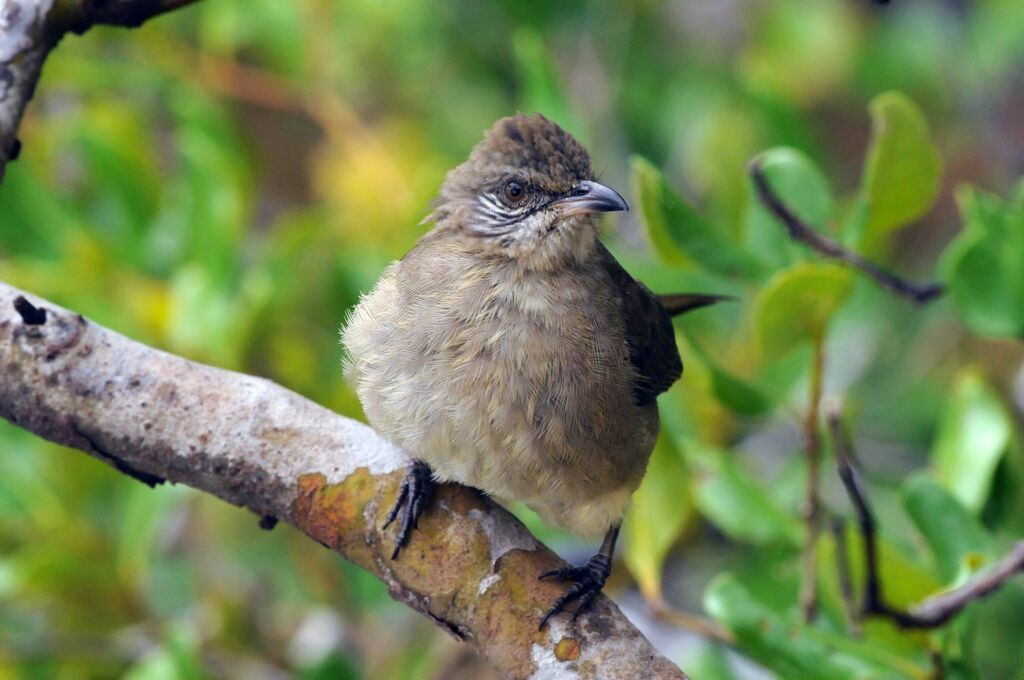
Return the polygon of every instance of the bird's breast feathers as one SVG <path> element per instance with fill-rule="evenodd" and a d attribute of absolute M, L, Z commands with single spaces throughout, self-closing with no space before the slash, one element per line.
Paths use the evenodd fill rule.
<path fill-rule="evenodd" d="M 411 454 L 428 462 L 439 477 L 475 486 L 498 497 L 526 501 L 550 521 L 584 534 L 601 533 L 624 509 L 631 491 L 638 484 L 658 430 L 654 406 L 638 407 L 632 397 L 636 375 L 630 360 L 619 303 L 603 270 L 583 269 L 538 275 L 446 253 L 414 253 L 392 267 L 354 311 L 343 331 L 349 377 L 353 379 L 370 423 Z M 615 497 L 608 508 L 596 502 L 604 496 Z"/>

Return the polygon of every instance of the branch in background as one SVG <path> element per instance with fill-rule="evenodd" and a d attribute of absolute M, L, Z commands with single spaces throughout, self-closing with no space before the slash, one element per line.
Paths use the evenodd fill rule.
<path fill-rule="evenodd" d="M 786 228 L 791 238 L 803 243 L 823 256 L 837 260 L 858 270 L 895 294 L 905 297 L 919 304 L 928 303 L 945 293 L 945 287 L 939 283 L 917 283 L 909 281 L 892 273 L 822 234 L 795 214 L 770 187 L 760 159 L 754 159 L 747 168 L 753 180 L 760 201 Z"/>
<path fill-rule="evenodd" d="M 865 544 L 864 555 L 865 589 L 860 610 L 860 616 L 876 615 L 887 618 L 904 629 L 928 629 L 942 626 L 969 605 L 994 592 L 1015 575 L 1024 571 L 1024 541 L 1018 541 L 1009 552 L 992 567 L 956 589 L 933 596 L 904 612 L 885 603 L 881 578 L 878 570 L 877 525 L 866 493 L 851 459 L 852 446 L 842 427 L 839 406 L 834 404 L 829 410 L 827 418 L 835 449 L 838 472 L 853 506 Z"/>
<path fill-rule="evenodd" d="M 806 535 L 802 557 L 802 578 L 799 599 L 803 620 L 809 624 L 817 615 L 817 544 L 820 533 L 820 512 L 821 506 L 819 485 L 821 452 L 820 413 L 823 388 L 824 354 L 824 339 L 818 336 L 814 341 L 807 410 L 803 417 L 804 453 L 807 465 L 807 474 L 803 512 L 806 526 Z"/>
<path fill-rule="evenodd" d="M 654 600 L 649 600 L 648 605 L 656 618 L 685 630 L 696 633 L 708 639 L 730 646 L 735 645 L 736 641 L 733 633 L 711 620 L 676 608 L 662 598 Z"/>
<path fill-rule="evenodd" d="M 507 678 L 547 677 L 686 678 L 676 666 L 658 654 L 609 599 L 602 597 L 572 626 L 567 616 L 556 617 L 543 632 L 536 624 L 562 587 L 536 578 L 537 574 L 566 564 L 534 538 L 514 517 L 473 490 L 456 485 L 440 486 L 434 511 L 425 515 L 414 538 L 399 560 L 389 559 L 395 536 L 380 529 L 396 494 L 408 458 L 366 426 L 333 413 L 269 381 L 198 364 L 139 344 L 47 302 L 29 301 L 28 295 L 0 282 L 0 416 L 48 440 L 83 450 L 125 473 L 152 485 L 169 481 L 197 488 L 255 512 L 265 528 L 280 519 L 385 581 L 392 597 L 427 616 L 451 635 L 472 645 Z"/>
<path fill-rule="evenodd" d="M 0 126 L 0 181 L 7 162 L 16 159 L 21 146 L 16 135 L 24 111 L 35 90 L 46 57 L 67 32 L 83 33 L 94 25 L 101 24 L 124 26 L 137 26 L 152 17 L 194 2 L 194 0 L 4 0 L 0 5 Z"/>
<path fill-rule="evenodd" d="M 106 25 L 135 28 L 151 18 L 192 4 L 198 0 L 57 0 L 55 10 L 61 13 L 65 26 L 79 34 L 95 25 Z"/>
<path fill-rule="evenodd" d="M 944 624 L 970 604 L 994 592 L 1010 579 L 1019 573 L 1024 572 L 1024 541 L 1018 541 L 1007 554 L 992 567 L 969 582 L 953 590 L 930 598 L 912 608 L 901 623 L 904 627 L 923 628 L 937 627 Z"/>
<path fill-rule="evenodd" d="M 858 617 L 858 612 L 855 606 L 852 579 L 850 569 L 848 544 L 846 539 L 845 522 L 841 516 L 833 516 L 829 526 L 836 546 L 836 560 L 838 580 L 844 615 L 850 635 L 858 639 L 862 633 Z"/>

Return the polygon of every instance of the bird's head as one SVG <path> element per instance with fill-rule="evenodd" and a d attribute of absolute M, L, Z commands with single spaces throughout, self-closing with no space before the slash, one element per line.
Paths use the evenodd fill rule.
<path fill-rule="evenodd" d="M 498 120 L 464 162 L 449 173 L 441 189 L 432 218 L 441 230 L 459 233 L 473 248 L 483 254 L 513 258 L 529 268 L 549 268 L 584 259 L 594 251 L 597 238 L 597 214 L 628 209 L 626 202 L 616 191 L 595 181 L 588 153 L 570 134 L 542 115 L 518 115 Z"/>

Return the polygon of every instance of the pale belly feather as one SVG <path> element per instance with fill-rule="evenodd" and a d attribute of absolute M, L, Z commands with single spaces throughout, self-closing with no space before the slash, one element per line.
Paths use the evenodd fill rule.
<path fill-rule="evenodd" d="M 447 280 L 423 284 L 412 262 L 394 266 L 354 312 L 342 335 L 348 351 L 348 367 L 371 425 L 411 454 L 429 463 L 438 478 L 474 486 L 501 500 L 522 500 L 550 523 L 586 537 L 597 536 L 622 518 L 631 494 L 641 479 L 658 430 L 656 406 L 637 407 L 632 400 L 633 373 L 618 314 L 606 281 L 573 271 L 536 279 L 522 275 L 510 283 L 491 269 L 448 267 Z"/>

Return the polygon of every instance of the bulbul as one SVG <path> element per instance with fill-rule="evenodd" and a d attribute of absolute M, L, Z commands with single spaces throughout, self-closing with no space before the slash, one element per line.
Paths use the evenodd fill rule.
<path fill-rule="evenodd" d="M 540 621 L 540 627 L 577 598 L 576 616 L 590 604 L 606 582 L 622 517 L 644 473 L 660 427 L 655 398 L 679 379 L 683 369 L 669 315 L 710 304 L 722 296 L 693 294 L 658 297 L 632 278 L 597 238 L 600 213 L 629 209 L 620 194 L 595 180 L 588 152 L 568 133 L 542 115 L 518 115 L 497 121 L 463 163 L 448 173 L 429 219 L 435 225 L 402 260 L 392 264 L 350 315 L 342 331 L 346 369 L 372 426 L 414 457 L 384 528 L 401 515 L 393 560 L 430 504 L 434 481 L 451 481 L 475 487 L 500 501 L 521 500 L 552 525 L 589 539 L 605 535 L 600 551 L 584 565 L 540 574 L 573 582 Z"/>

